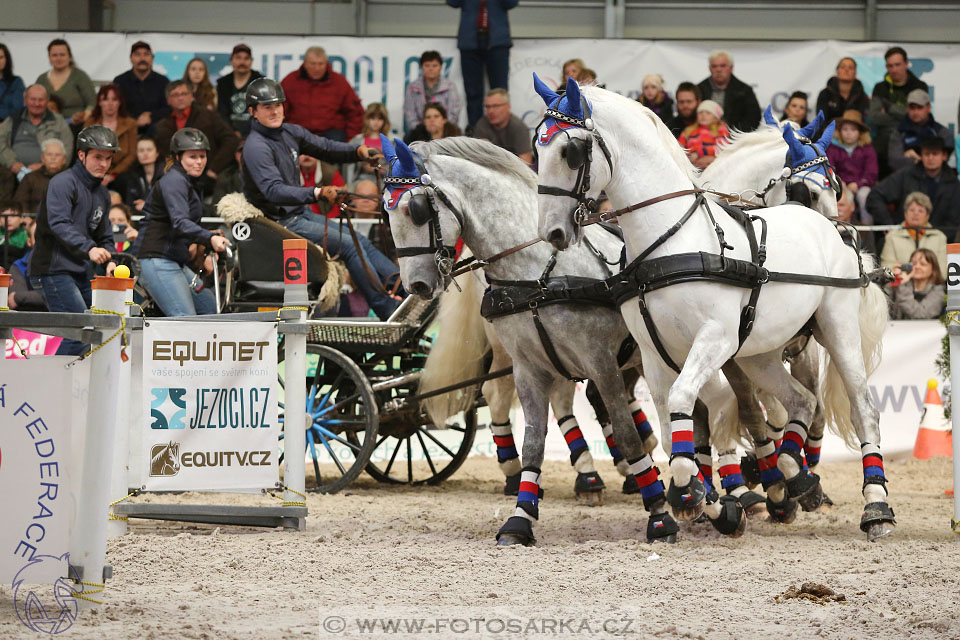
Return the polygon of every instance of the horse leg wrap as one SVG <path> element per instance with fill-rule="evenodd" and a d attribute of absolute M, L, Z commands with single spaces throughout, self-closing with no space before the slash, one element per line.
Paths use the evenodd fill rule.
<path fill-rule="evenodd" d="M 501 540 L 521 544 L 528 546 L 535 544 L 536 540 L 533 534 L 531 520 L 525 517 L 515 516 L 511 516 L 498 532 L 496 538 L 499 547 L 501 544 Z"/>
<path fill-rule="evenodd" d="M 757 441 L 756 448 L 757 463 L 760 471 L 760 480 L 765 491 L 775 484 L 783 480 L 783 475 L 777 466 L 778 454 L 774 440 L 766 440 L 764 441 Z"/>
<path fill-rule="evenodd" d="M 771 520 L 784 524 L 790 524 L 795 520 L 798 508 L 797 502 L 793 501 L 789 497 L 785 497 L 783 502 L 775 504 L 769 496 L 766 499 L 766 506 Z"/>
<path fill-rule="evenodd" d="M 895 515 L 893 511 L 886 502 L 872 502 L 865 505 L 864 511 L 861 518 L 860 528 L 863 532 L 867 532 L 871 525 L 882 523 L 896 524 Z"/>
<path fill-rule="evenodd" d="M 880 485 L 883 489 L 886 496 L 886 484 L 887 480 L 885 476 L 883 464 L 883 459 L 878 446 L 871 443 L 862 443 L 861 448 L 864 481 L 863 488 L 866 489 L 868 485 Z"/>
<path fill-rule="evenodd" d="M 767 422 L 767 428 L 768 438 L 774 441 L 778 449 L 780 448 L 782 440 L 784 436 L 785 432 L 785 428 L 775 426 Z"/>
<path fill-rule="evenodd" d="M 701 447 L 695 447 L 695 457 L 706 488 L 709 494 L 715 491 L 713 480 L 713 468 L 712 451 L 711 447 L 709 445 Z"/>
<path fill-rule="evenodd" d="M 519 517 L 526 518 L 530 520 L 537 520 L 539 516 L 538 503 L 543 494 L 540 488 L 541 474 L 539 469 L 535 467 L 525 467 L 522 472 L 517 499 L 517 504 L 514 516 Z"/>
<path fill-rule="evenodd" d="M 641 493 L 645 509 L 649 512 L 657 504 L 665 500 L 665 492 L 663 483 L 659 478 L 659 469 L 653 465 L 651 455 L 647 454 L 629 463 L 629 474 L 624 483 L 623 492 L 626 494 Z"/>
<path fill-rule="evenodd" d="M 670 417 L 671 421 L 671 459 L 677 456 L 683 456 L 695 461 L 695 452 L 693 436 L 693 420 L 690 415 L 682 413 L 671 413 Z"/>
<path fill-rule="evenodd" d="M 722 453 L 719 457 L 719 473 L 721 481 L 721 486 L 729 496 L 737 488 L 745 485 L 744 479 L 738 459 L 735 450 Z"/>
<path fill-rule="evenodd" d="M 710 517 L 710 522 L 717 531 L 724 535 L 731 536 L 741 536 L 745 528 L 746 519 L 744 509 L 734 496 L 726 495 L 719 499 L 721 507 L 720 515 L 715 519 Z"/>
<path fill-rule="evenodd" d="M 572 414 L 558 419 L 558 425 L 563 433 L 565 440 L 570 451 L 570 456 L 571 464 L 579 474 L 583 474 L 596 473 L 594 462 L 576 419 Z"/>
<path fill-rule="evenodd" d="M 811 469 L 819 463 L 822 443 L 822 438 L 816 438 L 808 437 L 808 438 L 804 446 L 805 459 L 808 466 Z"/>
<path fill-rule="evenodd" d="M 639 401 L 634 399 L 630 402 L 629 407 L 637 432 L 644 444 L 646 452 L 649 453 L 655 448 L 658 442 L 654 433 L 653 429 L 646 416 Z"/>
<path fill-rule="evenodd" d="M 602 426 L 602 431 L 614 463 L 621 474 L 626 476 L 627 472 L 628 464 L 619 450 L 616 446 L 613 436 L 613 431 L 612 424 L 607 423 Z"/>
<path fill-rule="evenodd" d="M 671 543 L 676 543 L 679 531 L 679 527 L 675 520 L 669 513 L 664 512 L 659 514 L 651 514 L 648 520 L 646 536 L 648 543 L 660 542 Z"/>
<path fill-rule="evenodd" d="M 755 452 L 748 452 L 740 458 L 740 463 L 741 473 L 745 482 L 751 489 L 761 483 L 761 473 Z"/>
<path fill-rule="evenodd" d="M 509 421 L 501 424 L 495 423 L 491 423 L 490 427 L 497 450 L 497 455 L 498 463 L 505 476 L 510 476 L 519 475 L 521 468 L 521 464 L 512 433 L 512 427 Z"/>
<path fill-rule="evenodd" d="M 801 469 L 799 473 L 786 481 L 787 488 L 789 497 L 797 500 L 804 511 L 814 511 L 819 508 L 823 501 L 823 494 L 818 475 L 803 468 L 800 452 L 792 449 L 784 449 L 779 455 L 792 457 Z M 788 441 L 785 435 L 784 444 Z"/>
<path fill-rule="evenodd" d="M 779 446 L 779 455 L 788 454 L 789 458 L 782 460 L 778 460 L 778 464 L 785 477 L 791 477 L 797 474 L 791 472 L 791 466 L 787 461 L 791 459 L 795 461 L 800 471 L 803 469 L 803 463 L 801 457 L 807 434 L 807 427 L 801 422 L 794 420 L 787 424 L 782 440 Z"/>

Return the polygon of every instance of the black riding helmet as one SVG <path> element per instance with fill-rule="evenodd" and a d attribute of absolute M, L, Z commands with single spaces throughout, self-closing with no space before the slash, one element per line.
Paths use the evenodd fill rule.
<path fill-rule="evenodd" d="M 246 104 L 248 108 L 260 104 L 284 103 L 286 99 L 284 91 L 280 83 L 268 78 L 259 78 L 250 83 L 246 91 L 245 98 Z"/>
<path fill-rule="evenodd" d="M 92 125 L 81 130 L 77 138 L 77 151 L 87 151 L 95 149 L 99 150 L 120 151 L 119 142 L 116 133 L 107 127 L 100 125 Z"/>
<path fill-rule="evenodd" d="M 207 137 L 203 132 L 195 128 L 186 127 L 179 130 L 172 136 L 170 144 L 170 151 L 174 154 L 179 154 L 189 150 L 204 150 L 209 151 L 211 148 Z"/>

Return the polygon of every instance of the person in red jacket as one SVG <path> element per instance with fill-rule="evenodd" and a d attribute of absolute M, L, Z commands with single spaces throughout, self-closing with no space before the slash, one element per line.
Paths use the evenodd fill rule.
<path fill-rule="evenodd" d="M 285 111 L 286 121 L 304 127 L 314 134 L 344 143 L 362 131 L 364 110 L 359 98 L 344 76 L 330 69 L 325 51 L 322 47 L 309 47 L 304 56 L 304 61 L 299 69 L 287 75 L 281 83 L 286 96 Z"/>

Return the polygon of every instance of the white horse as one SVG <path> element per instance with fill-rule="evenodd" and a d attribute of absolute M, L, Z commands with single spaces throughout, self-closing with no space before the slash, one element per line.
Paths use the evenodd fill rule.
<path fill-rule="evenodd" d="M 759 451 L 766 461 L 775 460 L 791 497 L 801 497 L 815 488 L 799 463 L 816 402 L 815 397 L 787 372 L 780 361 L 784 346 L 808 325 L 827 352 L 851 403 L 851 419 L 863 456 L 865 509 L 860 525 L 872 541 L 893 531 L 895 520 L 887 499 L 880 447 L 879 415 L 867 388 L 865 362 L 876 352 L 887 320 L 887 303 L 879 286 L 859 286 L 865 281 L 862 258 L 845 245 L 831 222 L 818 213 L 798 205 L 784 205 L 762 210 L 752 218 L 738 219 L 694 189 L 699 178 L 678 144 L 656 115 L 638 103 L 605 90 L 569 82 L 562 97 L 535 78 L 535 87 L 549 108 L 535 135 L 539 154 L 539 236 L 561 251 L 582 238 L 580 223 L 601 190 L 605 190 L 613 205 L 624 212 L 618 218 L 627 245 L 628 281 L 637 287 L 638 299 L 624 302 L 620 309 L 642 352 L 646 375 L 660 416 L 671 416 L 669 425 L 664 422 L 662 442 L 671 442 L 671 486 L 667 496 L 678 517 L 698 516 L 705 492 L 695 474 L 691 410 L 699 394 L 716 386 L 720 368 L 733 357 L 755 384 L 781 400 L 790 418 L 780 451 Z M 698 256 L 703 264 L 679 281 L 674 275 Z"/>

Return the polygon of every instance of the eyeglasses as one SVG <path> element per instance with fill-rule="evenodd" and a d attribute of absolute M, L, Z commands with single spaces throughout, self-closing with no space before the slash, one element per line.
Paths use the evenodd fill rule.
<path fill-rule="evenodd" d="M 181 97 L 186 97 L 191 95 L 190 92 L 172 92 L 167 96 L 170 97 L 176 98 Z"/>
<path fill-rule="evenodd" d="M 501 103 L 487 104 L 484 104 L 484 108 L 487 109 L 492 109 L 506 106 L 509 104 L 505 102 Z"/>

